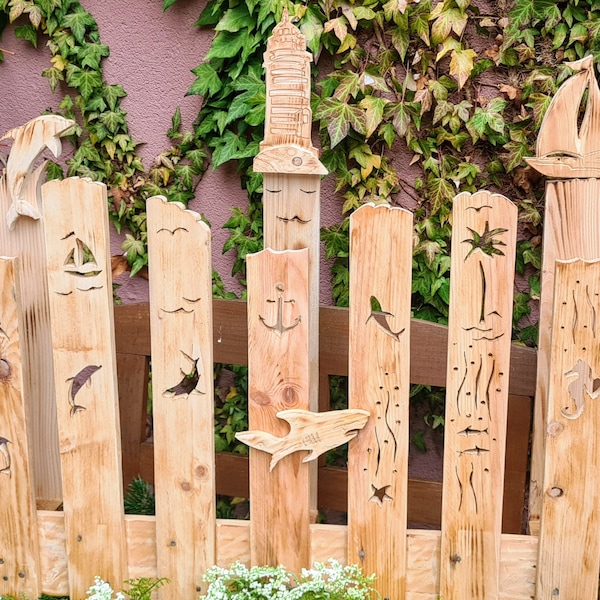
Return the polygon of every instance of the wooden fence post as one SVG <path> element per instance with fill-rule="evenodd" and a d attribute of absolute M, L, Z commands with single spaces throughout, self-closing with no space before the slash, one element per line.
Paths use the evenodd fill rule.
<path fill-rule="evenodd" d="M 23 392 L 22 358 L 20 341 L 21 333 L 19 313 L 19 278 L 16 259 L 1 258 L 0 263 L 0 482 L 0 559 L 0 592 L 3 596 L 38 598 L 41 593 L 41 579 L 36 508 L 28 438 L 28 413 Z"/>
<path fill-rule="evenodd" d="M 118 401 L 113 314 L 113 295 L 111 275 L 106 186 L 81 178 L 69 178 L 62 181 L 52 181 L 42 185 L 47 255 L 48 283 L 57 405 L 70 595 L 74 598 L 83 598 L 97 575 L 118 588 L 126 577 L 126 562 Z"/>
<path fill-rule="evenodd" d="M 446 399 L 440 590 L 442 600 L 485 600 L 498 597 L 502 508 L 509 376 L 517 215 L 517 208 L 504 196 L 483 191 L 475 194 L 463 193 L 453 199 L 453 216 Z"/>
<path fill-rule="evenodd" d="M 213 380 L 211 232 L 198 214 L 177 203 L 170 203 L 158 195 L 147 202 L 150 282 L 154 448 L 155 456 L 156 527 L 158 568 L 159 576 L 169 578 L 170 584 L 159 591 L 161 598 L 189 598 L 203 590 L 202 576 L 215 562 L 215 527 L 214 407 Z"/>
<path fill-rule="evenodd" d="M 600 146 L 600 90 L 596 80 L 593 58 L 589 56 L 568 64 L 576 73 L 564 82 L 555 95 L 543 119 L 536 145 L 536 157 L 525 159 L 531 166 L 551 179 L 546 185 L 538 351 L 537 376 L 531 461 L 531 477 L 529 500 L 530 531 L 535 534 L 538 530 L 543 493 L 542 486 L 544 467 L 544 445 L 548 388 L 550 376 L 551 333 L 554 292 L 555 261 L 575 259 L 594 260 L 600 258 L 600 205 L 598 201 L 600 169 L 596 160 L 597 151 Z M 580 118 L 579 110 L 586 91 L 588 95 L 584 118 Z"/>
<path fill-rule="evenodd" d="M 52 363 L 52 347 L 46 276 L 46 257 L 44 237 L 44 225 L 39 204 L 40 187 L 46 167 L 46 161 L 36 167 L 35 162 L 46 147 L 57 157 L 61 151 L 60 134 L 75 123 L 58 115 L 43 115 L 7 132 L 2 139 L 11 138 L 13 142 L 4 173 L 0 179 L 0 256 L 18 256 L 20 260 L 20 281 L 23 328 L 21 335 L 23 370 L 23 391 L 30 407 L 29 434 L 36 443 L 32 447 L 32 463 L 38 508 L 55 509 L 60 505 L 62 496 L 54 379 Z"/>
<path fill-rule="evenodd" d="M 349 445 L 348 478 L 348 562 L 360 565 L 367 574 L 377 573 L 377 587 L 383 598 L 398 600 L 404 598 L 406 586 L 406 540 L 408 461 L 408 429 L 410 382 L 410 328 L 412 245 L 412 214 L 406 210 L 385 206 L 365 205 L 351 215 L 350 262 L 349 407 L 368 410 L 372 415 L 367 426 Z"/>
<path fill-rule="evenodd" d="M 600 311 L 600 261 L 588 262 L 576 260 L 569 262 L 557 261 L 555 275 L 555 295 L 546 426 L 545 462 L 536 585 L 536 598 L 540 600 L 577 600 L 597 597 L 600 562 L 600 537 L 598 516 L 600 512 L 600 444 L 598 438 L 600 423 L 600 338 L 598 315 Z"/>
<path fill-rule="evenodd" d="M 275 415 L 280 411 L 288 409 L 309 409 L 309 369 L 308 346 L 312 315 L 308 300 L 308 250 L 278 252 L 267 249 L 261 252 L 247 256 L 248 282 L 248 355 L 249 375 L 248 396 L 249 428 L 284 438 L 289 427 Z M 270 471 L 271 455 L 259 450 L 250 449 L 250 502 L 251 558 L 253 564 L 283 564 L 296 573 L 308 566 L 310 558 L 309 515 L 309 471 L 302 452 L 297 452 L 285 457 Z"/>

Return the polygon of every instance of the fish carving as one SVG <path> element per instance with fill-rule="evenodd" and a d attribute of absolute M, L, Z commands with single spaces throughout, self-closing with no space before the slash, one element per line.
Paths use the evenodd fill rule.
<path fill-rule="evenodd" d="M 41 215 L 37 205 L 37 197 L 30 198 L 26 192 L 28 188 L 37 192 L 37 185 L 29 185 L 29 179 L 33 177 L 39 177 L 44 169 L 37 169 L 32 173 L 33 166 L 45 148 L 49 149 L 56 158 L 60 155 L 62 148 L 60 135 L 73 126 L 75 122 L 58 115 L 43 115 L 32 120 L 22 126 L 11 129 L 0 140 L 12 138 L 13 142 L 6 166 L 6 177 L 8 192 L 11 199 L 11 204 L 6 216 L 8 227 L 12 230 L 16 221 L 20 215 L 28 216 L 33 219 L 39 219 Z"/>
<path fill-rule="evenodd" d="M 281 438 L 266 432 L 256 430 L 237 433 L 235 437 L 240 441 L 253 448 L 273 454 L 270 466 L 271 471 L 282 458 L 297 451 L 308 451 L 302 462 L 312 461 L 325 452 L 345 443 L 354 438 L 366 424 L 370 414 L 367 410 L 355 409 L 339 410 L 317 413 L 300 409 L 291 409 L 278 412 L 277 417 L 287 422 L 291 426 L 288 434 Z"/>
<path fill-rule="evenodd" d="M 12 442 L 4 437 L 0 437 L 0 474 L 11 476 L 11 456 L 8 448 L 8 444 Z"/>
<path fill-rule="evenodd" d="M 93 374 L 101 368 L 101 366 L 93 365 L 88 365 L 82 369 L 73 377 L 66 380 L 71 382 L 69 393 L 69 404 L 71 405 L 70 416 L 72 417 L 77 413 L 88 409 L 84 406 L 76 404 L 75 400 L 78 393 L 84 385 L 91 386 L 91 378 Z"/>

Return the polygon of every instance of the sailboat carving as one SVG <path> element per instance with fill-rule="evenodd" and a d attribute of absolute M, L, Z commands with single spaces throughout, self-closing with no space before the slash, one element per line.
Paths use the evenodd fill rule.
<path fill-rule="evenodd" d="M 527 163 L 543 174 L 554 178 L 577 178 L 600 177 L 600 90 L 595 76 L 592 56 L 587 56 L 577 61 L 565 63 L 577 73 L 564 82 L 555 95 L 543 119 L 536 146 L 536 157 L 525 159 Z M 580 105 L 587 89 L 588 95 L 584 116 L 579 124 L 578 120 Z"/>
<path fill-rule="evenodd" d="M 84 242 L 78 238 L 76 238 L 74 247 L 69 253 L 65 261 L 64 272 L 70 275 L 81 277 L 89 277 L 98 275 L 103 271 L 98 265 L 92 252 Z"/>

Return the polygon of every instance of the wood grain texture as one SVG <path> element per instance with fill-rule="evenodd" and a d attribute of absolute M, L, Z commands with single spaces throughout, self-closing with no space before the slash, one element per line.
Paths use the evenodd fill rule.
<path fill-rule="evenodd" d="M 73 597 L 83 597 L 96 575 L 110 582 L 123 581 L 125 573 L 125 541 L 116 364 L 106 187 L 78 177 L 45 183 L 42 190 L 45 219 L 48 283 L 59 434 L 70 592 Z"/>
<path fill-rule="evenodd" d="M 538 540 L 535 536 L 503 535 L 501 539 L 500 564 L 500 587 L 499 600 L 530 600 L 534 595 L 534 588 Z M 440 541 L 440 531 L 407 530 L 407 600 L 438 600 Z M 63 513 L 39 511 L 38 517 L 43 565 L 43 592 L 54 595 L 64 595 L 69 592 L 65 574 L 66 562 Z M 153 539 L 155 528 L 155 517 L 125 515 L 129 559 L 135 561 L 135 566 L 129 566 L 130 577 L 135 573 L 144 574 L 138 576 L 156 576 L 156 549 Z M 226 568 L 236 559 L 250 565 L 250 522 L 217 519 L 217 530 L 218 564 Z M 347 552 L 347 530 L 345 526 L 312 524 L 310 528 L 311 550 L 311 559 L 323 561 L 334 558 L 345 564 Z"/>
<path fill-rule="evenodd" d="M 312 175 L 327 174 L 326 170 L 318 159 L 318 152 L 311 142 L 312 113 L 310 107 L 311 87 L 310 63 L 313 57 L 306 50 L 306 40 L 298 28 L 290 22 L 287 8 L 284 8 L 281 21 L 275 27 L 271 36 L 267 42 L 267 49 L 263 56 L 266 73 L 266 98 L 265 137 L 260 146 L 260 151 L 254 160 L 254 171 L 268 173 L 308 174 Z"/>
<path fill-rule="evenodd" d="M 554 300 L 554 273 L 556 260 L 567 260 L 578 258 L 589 260 L 600 258 L 600 205 L 597 200 L 600 195 L 600 179 L 583 179 L 581 180 L 553 181 L 546 184 L 546 200 L 541 281 L 538 354 L 533 435 L 531 454 L 531 475 L 529 501 L 530 527 L 534 528 L 539 527 L 544 466 L 544 445 L 550 358 L 552 315 Z"/>
<path fill-rule="evenodd" d="M 39 597 L 41 590 L 41 574 L 39 568 L 39 551 L 33 479 L 30 460 L 27 413 L 23 391 L 23 382 L 20 338 L 21 330 L 19 311 L 18 268 L 17 259 L 0 258 L 0 373 L 0 497 L 0 550 L 2 560 L 0 564 L 0 595 L 18 597 L 22 594 L 33 599 Z"/>
<path fill-rule="evenodd" d="M 277 252 L 268 249 L 247 257 L 248 285 L 248 344 L 249 360 L 248 409 L 250 429 L 263 431 L 279 437 L 285 436 L 288 428 L 276 415 L 279 411 L 289 409 L 309 409 L 309 364 L 308 355 L 310 323 L 311 317 L 308 300 L 308 250 Z M 295 453 L 282 459 L 274 470 L 270 471 L 270 454 L 252 449 L 250 457 L 251 536 L 252 564 L 284 564 L 292 570 L 298 572 L 309 564 L 309 478 L 308 465 L 302 462 L 302 453 Z"/>
<path fill-rule="evenodd" d="M 600 149 L 600 89 L 596 80 L 593 55 L 589 55 L 579 60 L 565 63 L 576 72 L 563 83 L 554 96 L 544 116 L 536 142 L 536 157 L 525 159 L 531 166 L 545 175 L 554 178 L 592 178 L 600 176 L 600 167 L 597 160 L 597 154 Z M 580 116 L 581 105 L 585 98 L 586 102 L 584 116 Z"/>
<path fill-rule="evenodd" d="M 412 245 L 412 214 L 402 209 L 367 204 L 352 214 L 350 228 L 350 259 L 352 266 L 350 278 L 349 407 L 368 411 L 371 417 L 365 429 L 349 444 L 348 465 L 348 486 L 349 562 L 358 564 L 367 573 L 376 572 L 378 576 L 376 586 L 383 598 L 403 598 L 405 592 L 408 455 L 409 438 L 408 433 L 410 381 L 409 373 Z"/>
<path fill-rule="evenodd" d="M 30 167 L 16 167 L 20 173 L 4 173 L 0 179 L 0 256 L 18 256 L 20 260 L 19 278 L 23 324 L 21 339 L 23 370 L 23 392 L 27 402 L 30 416 L 29 429 L 31 437 L 37 441 L 32 448 L 33 469 L 35 476 L 35 493 L 38 500 L 56 508 L 61 502 L 62 494 L 53 368 L 51 359 L 52 347 L 46 276 L 46 256 L 43 219 L 17 218 L 14 211 L 8 220 L 7 215 L 16 209 L 10 189 L 38 211 L 39 204 L 40 184 L 45 168 L 44 163 L 29 174 Z M 14 144 L 8 162 L 18 155 L 19 147 Z M 20 155 L 26 152 L 22 147 Z"/>
<path fill-rule="evenodd" d="M 442 599 L 463 598 L 486 600 L 498 597 L 502 508 L 498 500 L 503 494 L 508 394 L 508 381 L 512 320 L 512 298 L 516 241 L 517 209 L 508 199 L 498 194 L 479 192 L 475 194 L 462 193 L 453 199 L 453 242 L 451 264 L 448 357 L 444 443 L 444 465 L 440 595 Z"/>
<path fill-rule="evenodd" d="M 203 574 L 215 563 L 214 424 L 212 335 L 212 283 L 210 230 L 198 214 L 177 203 L 171 203 L 157 195 L 147 201 L 151 314 L 153 409 L 158 568 L 161 577 L 167 577 L 171 584 L 158 591 L 161 598 L 183 598 L 193 596 L 202 585 Z M 182 255 L 189 257 L 184 263 L 179 259 Z"/>
<path fill-rule="evenodd" d="M 600 550 L 598 490 L 600 486 L 600 447 L 597 440 L 600 427 L 600 351 L 598 315 L 600 311 L 600 261 L 587 261 L 557 262 L 546 432 L 546 449 L 536 591 L 536 599 L 557 598 L 571 600 L 597 597 L 600 565 Z"/>

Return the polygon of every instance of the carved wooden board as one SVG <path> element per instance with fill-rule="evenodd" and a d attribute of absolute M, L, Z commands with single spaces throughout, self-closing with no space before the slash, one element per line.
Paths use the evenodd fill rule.
<path fill-rule="evenodd" d="M 6 256 L 19 256 L 21 265 L 19 270 L 22 308 L 24 321 L 21 337 L 23 367 L 23 391 L 30 408 L 29 428 L 31 439 L 36 441 L 32 448 L 36 496 L 41 507 L 56 508 L 60 504 L 62 496 L 53 370 L 51 358 L 52 352 L 47 290 L 44 234 L 39 201 L 40 187 L 45 172 L 46 162 L 36 166 L 36 160 L 46 148 L 56 157 L 60 155 L 61 149 L 60 135 L 74 123 L 57 115 L 45 115 L 7 132 L 1 139 L 13 139 L 5 171 L 0 179 L 0 254 Z"/>
<path fill-rule="evenodd" d="M 70 596 L 81 599 L 97 575 L 110 582 L 124 581 L 126 561 L 124 539 L 123 502 L 116 364 L 115 355 L 112 290 L 106 186 L 79 178 L 60 180 L 42 185 L 48 269 L 48 282 L 62 475 L 67 551 L 70 563 L 69 572 Z"/>
<path fill-rule="evenodd" d="M 349 531 L 348 563 L 357 563 L 365 572 L 377 574 L 377 587 L 383 598 L 395 599 L 404 598 L 406 586 L 406 533 L 408 462 L 408 432 L 411 282 L 412 250 L 412 214 L 402 209 L 368 204 L 358 209 L 351 217 L 350 259 L 352 266 L 350 278 L 349 406 L 370 412 L 371 418 L 365 429 L 349 445 L 348 513 Z"/>
<path fill-rule="evenodd" d="M 597 597 L 600 562 L 600 495 L 600 446 L 598 439 L 600 424 L 600 343 L 598 316 L 600 312 L 600 261 L 588 263 L 582 261 L 560 262 L 556 264 L 555 298 L 546 431 L 546 455 L 537 574 L 536 598 L 558 598 L 572 600 Z"/>
<path fill-rule="evenodd" d="M 498 194 L 479 192 L 473 195 L 464 192 L 454 198 L 453 217 L 447 382 L 446 401 L 442 528 L 440 597 L 481 600 L 498 597 L 502 506 L 506 429 L 517 216 L 517 209 L 509 200 Z"/>
<path fill-rule="evenodd" d="M 0 376 L 0 498 L 0 524 L 0 593 L 4 596 L 38 598 L 41 592 L 41 580 L 36 512 L 32 472 L 29 459 L 28 429 L 27 414 L 23 392 L 22 364 L 20 342 L 18 275 L 15 259 L 1 258 L 0 263 Z"/>
<path fill-rule="evenodd" d="M 277 252 L 268 249 L 247 257 L 248 283 L 248 310 L 249 422 L 250 429 L 269 433 L 278 437 L 285 437 L 289 428 L 276 414 L 284 409 L 309 409 L 308 370 L 308 334 L 311 317 L 308 301 L 308 250 Z M 274 469 L 270 471 L 271 454 L 253 449 L 250 456 L 251 530 L 251 559 L 253 564 L 284 564 L 292 570 L 298 572 L 309 564 L 309 466 L 303 462 L 304 452 L 296 452 L 281 459 Z"/>
<path fill-rule="evenodd" d="M 579 258 L 590 260 L 600 258 L 600 204 L 597 200 L 600 196 L 600 180 L 596 179 L 569 180 L 548 182 L 546 186 L 546 198 L 541 285 L 536 403 L 534 414 L 534 431 L 531 454 L 530 524 L 534 530 L 539 524 L 541 506 L 544 465 L 544 446 L 548 388 L 553 306 L 554 302 L 554 279 L 555 261 Z"/>
<path fill-rule="evenodd" d="M 212 297 L 211 232 L 198 214 L 158 196 L 147 201 L 151 314 L 153 420 L 155 463 L 158 571 L 161 575 L 170 579 L 170 584 L 160 591 L 161 598 L 185 598 L 205 590 L 202 576 L 215 562 L 215 502 L 213 365 L 212 354 Z"/>

